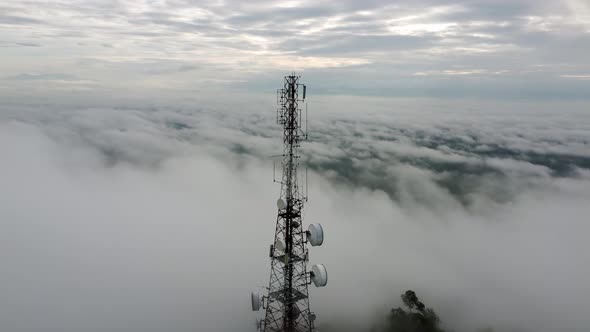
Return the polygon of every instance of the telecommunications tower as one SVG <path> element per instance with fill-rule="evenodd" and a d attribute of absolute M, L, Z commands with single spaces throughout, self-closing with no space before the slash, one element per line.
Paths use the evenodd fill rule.
<path fill-rule="evenodd" d="M 284 78 L 284 88 L 277 90 L 277 122 L 283 126 L 283 146 L 282 163 L 281 193 L 277 203 L 278 211 L 274 241 L 270 246 L 271 270 L 267 294 L 262 296 L 257 292 L 252 293 L 251 298 L 253 311 L 265 309 L 264 318 L 257 323 L 258 329 L 265 332 L 315 332 L 314 322 L 315 314 L 310 311 L 308 292 L 308 287 L 312 282 L 317 287 L 326 286 L 328 278 L 325 266 L 321 264 L 313 265 L 310 271 L 306 268 L 309 257 L 307 245 L 319 246 L 323 243 L 324 233 L 320 224 L 310 224 L 307 231 L 303 231 L 302 216 L 303 203 L 307 201 L 307 196 L 302 193 L 298 174 L 300 141 L 306 139 L 308 134 L 302 131 L 302 112 L 298 104 L 305 102 L 306 86 L 299 83 L 300 77 L 293 74 Z"/>

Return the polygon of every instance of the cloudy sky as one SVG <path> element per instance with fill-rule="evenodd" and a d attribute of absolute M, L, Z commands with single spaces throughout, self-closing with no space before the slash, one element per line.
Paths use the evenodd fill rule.
<path fill-rule="evenodd" d="M 197 91 L 234 89 L 263 92 L 274 88 L 276 75 L 292 69 L 305 72 L 309 79 L 313 79 L 315 92 L 335 94 L 402 96 L 450 96 L 505 97 L 531 100 L 541 98 L 589 98 L 590 70 L 586 55 L 590 53 L 590 2 L 583 0 L 542 1 L 451 0 L 429 1 L 219 1 L 161 0 L 17 1 L 7 0 L 0 5 L 0 48 L 2 52 L 0 93 L 10 95 L 38 89 L 38 93 L 60 92 L 77 93 L 126 93 L 156 89 L 162 94 L 169 90 L 190 94 Z"/>
<path fill-rule="evenodd" d="M 326 264 L 331 278 L 327 287 L 309 291 L 321 331 L 359 332 L 384 323 L 389 308 L 400 306 L 399 294 L 410 288 L 440 315 L 445 328 L 459 332 L 474 332 L 486 328 L 507 332 L 587 331 L 590 290 L 590 222 L 590 97 L 590 4 L 586 1 L 297 1 L 275 2 L 241 1 L 6 1 L 0 3 L 0 263 L 0 330 L 8 332 L 124 332 L 253 331 L 256 314 L 250 311 L 249 293 L 266 285 L 269 271 L 268 248 L 273 236 L 279 186 L 272 184 L 273 156 L 281 152 L 282 130 L 275 122 L 275 95 L 284 75 L 296 69 L 308 87 L 309 141 L 302 143 L 302 165 L 309 170 L 309 201 L 304 210 L 304 223 L 321 222 L 327 234 L 324 246 L 311 249 L 310 262 Z"/>

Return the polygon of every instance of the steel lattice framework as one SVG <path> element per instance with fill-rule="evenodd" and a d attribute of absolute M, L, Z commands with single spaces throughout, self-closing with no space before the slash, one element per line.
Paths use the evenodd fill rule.
<path fill-rule="evenodd" d="M 279 107 L 277 111 L 277 122 L 283 126 L 283 137 L 284 149 L 282 157 L 281 197 L 285 206 L 279 206 L 276 223 L 275 244 L 270 248 L 271 268 L 265 316 L 260 325 L 261 331 L 307 332 L 314 331 L 314 324 L 309 305 L 308 288 L 310 277 L 307 271 L 308 252 L 306 246 L 307 242 L 302 222 L 302 209 L 306 199 L 300 190 L 298 178 L 299 154 L 300 141 L 305 139 L 301 124 L 301 110 L 298 104 L 305 99 L 305 86 L 299 83 L 300 77 L 293 74 L 285 77 L 284 88 L 277 90 L 277 100 Z M 279 240 L 285 245 L 284 250 L 279 250 L 276 245 Z"/>

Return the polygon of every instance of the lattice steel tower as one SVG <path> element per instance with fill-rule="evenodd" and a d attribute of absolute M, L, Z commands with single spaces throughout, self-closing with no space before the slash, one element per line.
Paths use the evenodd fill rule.
<path fill-rule="evenodd" d="M 311 271 L 306 270 L 309 257 L 307 245 L 318 246 L 323 243 L 324 233 L 320 224 L 311 224 L 304 232 L 302 220 L 302 208 L 308 197 L 302 193 L 302 182 L 298 174 L 300 141 L 307 138 L 307 133 L 302 131 L 302 113 L 298 103 L 305 102 L 306 86 L 299 83 L 300 76 L 291 75 L 285 77 L 283 88 L 277 91 L 277 122 L 283 126 L 283 138 L 284 148 L 282 156 L 282 163 L 281 193 L 277 203 L 278 211 L 274 242 L 270 247 L 271 269 L 267 295 L 262 296 L 254 291 L 251 297 L 253 310 L 258 311 L 261 307 L 265 309 L 265 317 L 257 323 L 258 329 L 267 332 L 273 331 L 292 332 L 315 331 L 314 325 L 315 315 L 309 308 L 308 286 L 313 282 L 318 288 L 327 284 L 327 270 L 323 264 L 312 265 Z"/>

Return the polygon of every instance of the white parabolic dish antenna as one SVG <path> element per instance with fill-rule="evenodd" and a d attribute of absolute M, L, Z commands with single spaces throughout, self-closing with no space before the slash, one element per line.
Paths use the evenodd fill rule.
<path fill-rule="evenodd" d="M 328 278 L 327 271 L 324 265 L 322 264 L 312 265 L 312 275 L 311 279 L 315 286 L 318 287 L 323 287 L 327 284 Z"/>
<path fill-rule="evenodd" d="M 277 207 L 282 210 L 283 209 L 287 206 L 286 205 L 285 201 L 281 198 L 280 197 L 277 201 Z"/>
<path fill-rule="evenodd" d="M 258 292 L 252 292 L 251 295 L 252 310 L 254 311 L 258 311 L 260 308 L 262 303 L 261 302 L 261 298 Z"/>
<path fill-rule="evenodd" d="M 316 224 L 310 224 L 308 228 L 308 234 L 307 232 L 309 243 L 313 246 L 318 246 L 322 245 L 324 238 L 324 234 L 322 226 L 318 223 L 314 223 Z"/>

